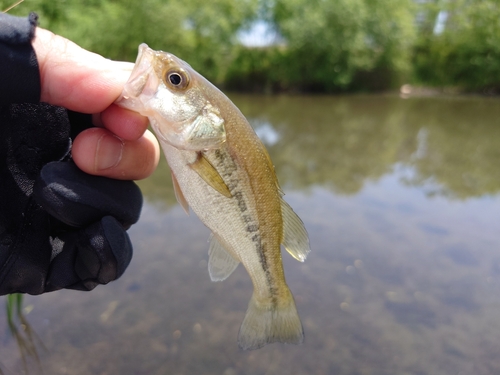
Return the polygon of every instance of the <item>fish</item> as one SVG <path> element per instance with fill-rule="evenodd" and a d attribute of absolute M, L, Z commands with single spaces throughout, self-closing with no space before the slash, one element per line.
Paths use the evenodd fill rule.
<path fill-rule="evenodd" d="M 301 344 L 305 337 L 293 296 L 285 280 L 280 244 L 298 261 L 303 262 L 310 251 L 309 238 L 303 222 L 283 198 L 272 161 L 266 149 L 245 117 L 226 95 L 183 60 L 167 52 L 153 50 L 143 43 L 139 47 L 136 63 L 116 104 L 146 116 L 162 148 L 170 168 L 176 199 L 188 214 L 190 208 L 212 232 L 209 247 L 208 271 L 212 281 L 224 281 L 242 263 L 250 276 L 254 289 L 238 334 L 238 344 L 243 349 L 256 349 L 273 342 Z"/>

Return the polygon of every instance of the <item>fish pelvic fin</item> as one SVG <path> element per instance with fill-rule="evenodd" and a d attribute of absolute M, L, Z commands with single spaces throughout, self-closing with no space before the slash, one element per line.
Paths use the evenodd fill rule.
<path fill-rule="evenodd" d="M 205 157 L 202 152 L 198 152 L 197 158 L 194 162 L 189 165 L 205 182 L 221 194 L 231 199 L 232 195 L 229 190 L 229 189 L 220 175 L 216 169 Z"/>
<path fill-rule="evenodd" d="M 213 234 L 212 235 L 210 240 L 208 270 L 211 280 L 215 282 L 224 280 L 231 275 L 238 266 L 239 262 L 220 242 L 218 238 Z"/>
<path fill-rule="evenodd" d="M 296 259 L 301 262 L 304 262 L 310 251 L 309 238 L 306 230 L 302 221 L 293 210 L 290 205 L 281 198 L 281 205 L 283 221 L 283 238 L 282 243 L 287 251 Z"/>
<path fill-rule="evenodd" d="M 178 202 L 182 207 L 186 213 L 187 214 L 189 215 L 189 205 L 181 189 L 176 177 L 171 170 L 171 174 L 174 190 L 175 196 Z"/>
<path fill-rule="evenodd" d="M 238 343 L 240 347 L 245 350 L 251 350 L 260 348 L 269 343 L 278 342 L 289 344 L 301 344 L 304 339 L 304 335 L 302 325 L 296 309 L 295 303 L 290 291 L 288 289 L 289 298 L 277 305 L 273 305 L 272 302 L 266 303 L 261 303 L 253 293 L 243 322 L 240 328 L 238 336 Z"/>

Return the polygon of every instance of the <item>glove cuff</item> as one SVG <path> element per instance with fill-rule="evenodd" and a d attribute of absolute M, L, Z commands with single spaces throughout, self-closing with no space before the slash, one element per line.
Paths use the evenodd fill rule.
<path fill-rule="evenodd" d="M 41 88 L 40 75 L 38 63 L 36 55 L 31 43 L 35 33 L 35 29 L 38 21 L 38 16 L 32 12 L 28 18 L 22 18 L 0 13 L 0 78 L 0 105 L 4 105 L 16 103 L 36 103 L 40 101 Z"/>

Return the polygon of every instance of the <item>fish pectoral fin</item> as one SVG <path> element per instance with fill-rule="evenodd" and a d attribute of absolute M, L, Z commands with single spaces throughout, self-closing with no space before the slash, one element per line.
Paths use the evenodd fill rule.
<path fill-rule="evenodd" d="M 282 243 L 287 251 L 296 259 L 301 262 L 305 260 L 310 250 L 309 240 L 307 232 L 302 221 L 289 205 L 281 198 L 281 204 L 283 223 L 283 238 Z"/>
<path fill-rule="evenodd" d="M 222 178 L 218 172 L 213 166 L 205 157 L 201 152 L 198 152 L 198 155 L 195 161 L 189 165 L 206 183 L 221 194 L 231 199 L 232 195 L 229 190 L 229 189 Z"/>
<path fill-rule="evenodd" d="M 178 202 L 182 207 L 186 213 L 187 214 L 189 215 L 189 205 L 183 194 L 179 184 L 176 177 L 172 171 L 171 170 L 171 174 L 174 190 L 175 196 Z"/>
<path fill-rule="evenodd" d="M 239 261 L 235 259 L 233 255 L 228 252 L 219 241 L 216 236 L 212 234 L 210 242 L 209 252 L 209 256 L 208 269 L 210 277 L 212 281 L 223 281 L 232 274 L 237 267 L 239 263 Z"/>

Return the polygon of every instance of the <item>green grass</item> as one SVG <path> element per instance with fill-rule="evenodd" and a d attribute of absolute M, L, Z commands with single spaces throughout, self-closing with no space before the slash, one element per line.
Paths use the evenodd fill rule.
<path fill-rule="evenodd" d="M 14 294 L 6 295 L 6 309 L 7 323 L 10 333 L 17 343 L 23 367 L 24 373 L 29 374 L 29 364 L 34 362 L 38 368 L 39 372 L 43 374 L 39 354 L 39 348 L 46 350 L 42 342 L 37 335 L 26 318 L 23 311 L 23 294 Z M 4 372 L 0 366 L 0 375 L 4 375 Z"/>

